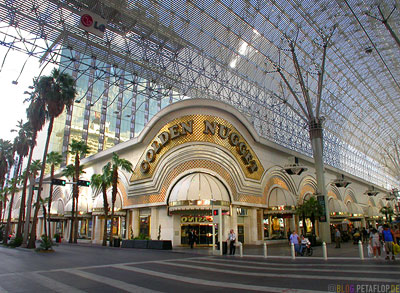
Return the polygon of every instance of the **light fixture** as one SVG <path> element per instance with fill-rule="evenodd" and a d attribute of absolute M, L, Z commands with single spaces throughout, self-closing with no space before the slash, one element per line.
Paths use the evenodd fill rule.
<path fill-rule="evenodd" d="M 380 192 L 376 190 L 375 191 L 374 186 L 371 186 L 364 194 L 367 194 L 369 196 L 375 196 Z"/>
<path fill-rule="evenodd" d="M 283 169 L 287 174 L 292 175 L 299 175 L 303 172 L 307 170 L 308 169 L 304 166 L 300 165 L 297 157 L 289 157 L 289 164 L 285 165 Z"/>
<path fill-rule="evenodd" d="M 344 175 L 342 173 L 342 175 L 332 182 L 336 187 L 342 187 L 346 188 L 347 186 L 351 184 L 351 182 L 344 179 Z"/>

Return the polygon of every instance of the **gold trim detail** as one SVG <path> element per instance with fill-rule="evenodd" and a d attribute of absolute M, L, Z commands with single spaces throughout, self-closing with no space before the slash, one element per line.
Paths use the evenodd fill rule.
<path fill-rule="evenodd" d="M 160 129 L 160 130 L 145 150 L 135 168 L 129 182 L 131 182 L 142 179 L 151 178 L 154 174 L 155 169 L 163 155 L 174 147 L 187 143 L 194 142 L 206 142 L 219 145 L 230 151 L 241 167 L 246 177 L 250 179 L 260 180 L 264 171 L 264 169 L 259 159 L 249 144 L 232 124 L 219 117 L 207 115 L 197 115 L 189 115 L 181 117 L 170 122 Z M 236 134 L 235 141 L 241 144 L 242 149 L 231 144 L 230 136 L 226 137 L 228 127 L 230 130 L 229 134 Z M 213 126 L 215 122 L 215 134 L 206 131 L 206 121 L 208 121 Z M 169 139 L 167 143 L 160 141 L 169 135 Z M 250 153 L 246 159 L 244 153 Z M 220 128 L 222 132 L 222 137 L 220 134 Z M 192 131 L 188 131 L 191 127 Z"/>

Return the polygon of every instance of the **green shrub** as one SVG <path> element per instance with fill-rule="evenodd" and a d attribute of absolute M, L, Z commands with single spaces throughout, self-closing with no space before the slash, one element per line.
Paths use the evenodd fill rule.
<path fill-rule="evenodd" d="M 150 238 L 144 234 L 140 234 L 139 236 L 134 238 L 136 240 L 150 240 Z"/>
<path fill-rule="evenodd" d="M 46 250 L 44 251 L 52 250 L 53 243 L 47 235 L 42 235 L 41 238 L 40 242 L 40 246 L 39 246 L 38 250 Z"/>
<path fill-rule="evenodd" d="M 13 239 L 9 241 L 8 245 L 9 247 L 13 247 L 13 248 L 21 246 L 22 242 L 23 242 L 23 238 L 21 237 L 17 237 L 13 238 Z"/>

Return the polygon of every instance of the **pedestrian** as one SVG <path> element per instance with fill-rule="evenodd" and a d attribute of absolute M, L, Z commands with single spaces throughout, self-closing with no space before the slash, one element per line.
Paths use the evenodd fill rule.
<path fill-rule="evenodd" d="M 229 253 L 230 255 L 234 255 L 235 254 L 235 250 L 236 246 L 235 247 L 236 238 L 236 234 L 235 234 L 233 229 L 231 229 L 229 235 L 228 233 L 228 237 L 227 241 L 229 241 Z"/>
<path fill-rule="evenodd" d="M 365 243 L 369 240 L 368 237 L 368 232 L 365 227 L 363 227 L 361 232 L 362 238 L 362 242 Z"/>
<path fill-rule="evenodd" d="M 395 258 L 393 250 L 393 245 L 396 240 L 391 229 L 390 229 L 388 224 L 385 224 L 382 233 L 384 244 L 385 245 L 386 257 L 385 259 L 388 260 L 391 258 L 389 256 L 390 252 L 392 256 L 392 260 L 395 260 Z"/>
<path fill-rule="evenodd" d="M 341 246 L 340 247 L 341 238 L 341 234 L 338 228 L 336 228 L 335 237 L 335 241 L 336 245 L 335 248 L 340 248 Z"/>
<path fill-rule="evenodd" d="M 394 231 L 394 237 L 396 238 L 397 244 L 399 244 L 400 246 L 400 224 L 396 226 L 394 227 L 396 227 Z"/>
<path fill-rule="evenodd" d="M 194 235 L 193 231 L 189 229 L 188 232 L 188 241 L 191 248 L 192 249 L 193 249 L 194 241 Z"/>
<path fill-rule="evenodd" d="M 196 230 L 193 230 L 193 245 L 195 248 L 199 240 L 198 235 Z"/>
<path fill-rule="evenodd" d="M 377 253 L 380 258 L 381 254 L 381 251 L 380 236 L 378 232 L 375 228 L 373 228 L 371 233 L 370 240 L 370 245 L 372 246 L 373 250 L 374 259 L 375 258 L 377 258 Z"/>
<path fill-rule="evenodd" d="M 293 244 L 295 249 L 295 255 L 297 256 L 300 251 L 300 238 L 296 232 L 297 231 L 293 231 L 290 237 L 290 244 Z"/>

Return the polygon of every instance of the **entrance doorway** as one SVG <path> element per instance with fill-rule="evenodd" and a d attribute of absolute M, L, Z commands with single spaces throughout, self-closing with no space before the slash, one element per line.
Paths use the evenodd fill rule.
<path fill-rule="evenodd" d="M 184 245 L 189 245 L 188 236 L 188 232 L 192 230 L 194 230 L 198 237 L 198 240 L 197 245 L 208 246 L 212 246 L 212 224 L 182 224 L 181 227 L 181 244 Z M 215 232 L 215 243 L 219 242 L 218 241 L 218 225 L 216 225 Z"/>

